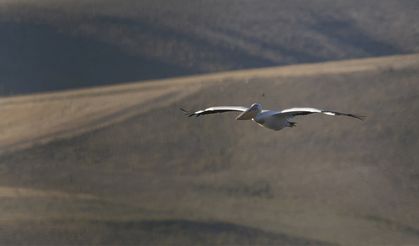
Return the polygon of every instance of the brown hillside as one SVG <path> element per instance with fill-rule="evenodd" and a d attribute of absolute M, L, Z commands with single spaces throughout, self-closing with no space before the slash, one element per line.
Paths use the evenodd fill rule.
<path fill-rule="evenodd" d="M 2 216 L 1 244 L 170 244 L 187 245 L 241 244 L 298 245 L 339 244 L 346 245 L 419 244 L 419 186 L 417 113 L 419 109 L 419 87 L 417 83 L 419 55 L 386 58 L 239 72 L 146 83 L 60 93 L 3 99 L 1 118 L 11 114 L 8 126 L 15 127 L 14 133 L 1 134 L 0 142 L 6 151 L 0 157 L 0 209 Z M 234 114 L 212 115 L 195 119 L 186 117 L 178 110 L 180 106 L 193 109 L 214 105 L 248 105 L 257 101 L 265 107 L 275 109 L 297 106 L 311 106 L 367 115 L 366 121 L 317 115 L 299 118 L 297 128 L 275 132 L 262 128 L 251 122 L 234 121 Z M 37 124 L 51 126 L 38 136 L 28 129 L 38 129 Z M 80 114 L 63 112 L 71 106 L 83 109 Z M 94 111 L 97 118 L 85 118 Z M 61 112 L 61 117 L 55 116 L 57 110 Z M 31 144 L 19 145 L 24 140 Z"/>

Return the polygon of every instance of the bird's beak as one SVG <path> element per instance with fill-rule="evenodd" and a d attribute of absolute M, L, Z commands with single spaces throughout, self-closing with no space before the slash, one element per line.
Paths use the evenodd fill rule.
<path fill-rule="evenodd" d="M 255 117 L 256 113 L 254 112 L 256 111 L 251 108 L 243 112 L 235 118 L 237 119 L 235 120 L 250 120 Z"/>

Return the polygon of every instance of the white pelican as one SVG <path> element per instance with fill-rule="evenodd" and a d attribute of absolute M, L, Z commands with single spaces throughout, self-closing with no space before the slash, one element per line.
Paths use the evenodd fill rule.
<path fill-rule="evenodd" d="M 362 120 L 366 117 L 357 115 L 313 108 L 306 107 L 294 108 L 285 109 L 281 111 L 266 110 L 262 110 L 262 106 L 258 103 L 253 103 L 249 108 L 240 106 L 219 106 L 211 107 L 201 110 L 194 112 L 190 112 L 186 110 L 181 108 L 182 111 L 186 113 L 188 117 L 194 116 L 198 117 L 202 115 L 227 112 L 234 111 L 243 112 L 237 116 L 235 120 L 252 120 L 264 127 L 269 129 L 276 130 L 280 130 L 286 127 L 294 127 L 297 123 L 290 121 L 293 117 L 298 116 L 311 114 L 316 113 L 320 113 L 333 116 L 348 116 Z"/>

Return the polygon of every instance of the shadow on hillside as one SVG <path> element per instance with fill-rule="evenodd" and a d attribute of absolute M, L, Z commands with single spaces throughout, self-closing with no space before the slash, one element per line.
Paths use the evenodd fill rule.
<path fill-rule="evenodd" d="M 12 226 L 0 234 L 9 234 L 9 237 L 3 237 L 2 243 L 11 243 L 3 240 L 7 238 L 11 239 L 10 234 L 17 234 L 24 235 L 13 239 L 13 243 L 19 243 L 19 238 L 25 238 L 26 241 L 21 241 L 27 243 L 29 238 L 34 244 L 59 244 L 63 242 L 73 244 L 92 244 L 107 245 L 111 244 L 126 245 L 334 245 L 330 243 L 279 233 L 273 233 L 250 227 L 229 223 L 216 221 L 212 222 L 205 222 L 179 219 L 177 220 L 148 220 L 142 221 L 136 220 L 121 222 L 123 221 L 106 221 L 72 222 L 71 226 L 68 222 L 64 227 L 57 221 L 47 222 L 43 222 L 35 226 L 28 223 L 19 226 L 15 228 Z M 81 222 L 81 226 L 73 225 Z M 13 231 L 18 228 L 20 231 Z"/>
<path fill-rule="evenodd" d="M 153 79 L 159 79 L 186 75 L 190 75 L 217 70 L 231 69 L 231 67 L 220 67 L 219 62 L 224 61 L 230 64 L 235 64 L 236 68 L 241 67 L 259 67 L 276 65 L 268 61 L 248 54 L 242 51 L 227 48 L 212 44 L 206 40 L 184 33 L 179 33 L 169 29 L 136 20 L 108 17 L 94 20 L 95 26 L 105 35 L 109 35 L 108 30 L 129 29 L 128 33 L 121 34 L 120 39 L 126 38 L 136 43 L 133 49 L 120 44 L 110 44 L 113 40 L 101 41 L 99 37 L 80 34 L 73 34 L 67 30 L 65 26 L 60 30 L 48 24 L 38 24 L 22 22 L 6 22 L 0 23 L 0 30 L 2 34 L 0 49 L 0 72 L 0 95 L 9 95 L 33 93 L 87 87 Z M 149 47 L 142 47 L 145 41 L 138 37 L 138 34 L 147 37 L 149 42 L 164 42 L 168 44 L 183 43 L 190 48 L 189 54 L 204 52 L 214 54 L 222 57 L 215 61 L 207 61 L 196 57 L 193 65 L 186 65 L 181 62 L 185 57 L 177 57 L 176 44 L 172 50 L 164 50 L 164 46 L 160 52 L 174 53 L 161 59 L 154 58 L 146 54 L 154 51 L 146 51 Z M 206 62 L 209 67 L 205 67 Z"/>
<path fill-rule="evenodd" d="M 320 16 L 317 17 L 318 20 L 314 26 L 312 26 L 312 29 L 326 36 L 333 42 L 339 44 L 343 48 L 347 49 L 348 48 L 354 49 L 354 51 L 361 52 L 365 54 L 369 54 L 371 56 L 382 56 L 394 54 L 401 53 L 401 50 L 394 46 L 378 40 L 373 37 L 369 35 L 354 23 L 349 21 L 345 21 L 333 18 L 327 18 Z"/>
<path fill-rule="evenodd" d="M 311 43 L 300 46 L 290 43 L 282 43 L 277 40 L 266 41 L 257 33 L 246 34 L 233 28 L 205 26 L 202 32 L 208 34 L 196 33 L 186 28 L 175 29 L 140 19 L 134 19 L 106 16 L 100 16 L 82 22 L 56 23 L 52 21 L 40 24 L 23 21 L 18 22 L 8 21 L 0 22 L 1 41 L 0 50 L 0 96 L 69 89 L 180 76 L 239 69 L 267 67 L 288 64 L 302 63 L 370 56 L 378 56 L 401 53 L 400 49 L 375 38 L 351 21 L 316 16 L 314 24 L 307 29 L 328 41 L 316 45 Z M 325 51 L 338 48 L 339 52 L 331 53 Z M 88 31 L 81 29 L 85 25 L 93 30 Z"/>
<path fill-rule="evenodd" d="M 137 54 L 131 55 L 115 46 L 90 38 L 79 37 L 59 31 L 52 27 L 45 25 L 26 23 L 0 23 L 1 40 L 0 51 L 1 56 L 0 61 L 0 95 L 6 95 L 21 94 L 86 87 L 118 83 L 123 82 L 162 78 L 196 73 L 199 71 L 193 71 L 160 61 L 155 60 Z"/>

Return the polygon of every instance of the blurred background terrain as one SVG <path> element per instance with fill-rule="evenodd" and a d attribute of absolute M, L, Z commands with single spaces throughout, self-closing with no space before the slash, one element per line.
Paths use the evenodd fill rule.
<path fill-rule="evenodd" d="M 367 2 L 359 0 L 336 1 L 332 0 L 286 0 L 282 1 L 262 0 L 199 1 L 191 0 L 163 1 L 103 0 L 1 0 L 0 5 L 0 30 L 1 34 L 0 59 L 0 95 L 6 95 L 81 87 L 220 71 L 291 64 L 419 52 L 419 4 L 414 0 L 372 0 Z"/>
<path fill-rule="evenodd" d="M 419 73 L 419 55 L 401 56 L 251 70 L 54 93 L 5 98 L 1 100 L 0 177 L 1 221 L 0 244 L 61 244 L 228 245 L 414 245 L 419 243 L 419 170 L 417 165 L 419 92 L 417 81 Z M 234 121 L 234 113 L 196 118 L 186 118 L 178 107 L 198 108 L 204 105 L 249 105 L 257 100 L 267 108 L 273 108 L 311 105 L 368 115 L 367 121 L 319 115 L 310 116 L 300 119 L 297 127 L 275 132 L 262 128 L 251 122 Z"/>
<path fill-rule="evenodd" d="M 343 245 L 419 245 L 419 169 L 418 165 L 419 59 L 419 4 L 414 1 L 252 1 L 248 0 L 216 1 L 95 1 L 1 0 L 0 4 L 1 54 L 0 61 L 0 245 Z M 365 121 L 320 115 L 297 118 L 297 127 L 275 132 L 262 128 L 251 122 L 234 120 L 234 113 L 187 119 L 178 108 L 183 107 L 192 110 L 214 105 L 249 105 L 259 101 L 265 108 L 278 109 L 299 106 L 311 106 L 368 116 Z"/>

